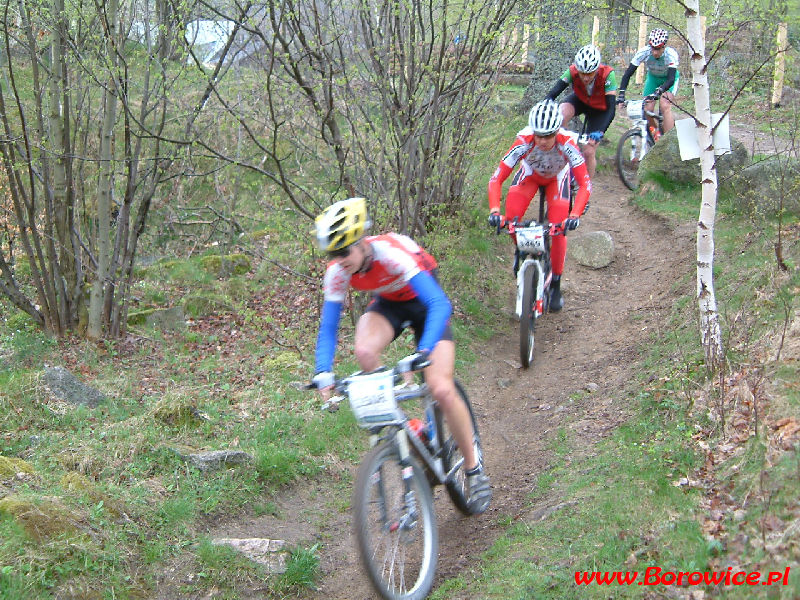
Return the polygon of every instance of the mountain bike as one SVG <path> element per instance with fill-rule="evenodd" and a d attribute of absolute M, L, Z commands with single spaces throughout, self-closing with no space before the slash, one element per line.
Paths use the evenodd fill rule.
<path fill-rule="evenodd" d="M 353 497 L 353 523 L 363 564 L 376 591 L 386 600 L 420 600 L 426 597 L 432 588 L 438 557 L 438 534 L 431 485 L 443 484 L 456 508 L 464 514 L 469 514 L 466 477 L 462 467 L 464 460 L 439 406 L 425 383 L 404 382 L 403 373 L 421 370 L 431 363 L 410 357 L 399 361 L 393 369 L 384 367 L 372 372 L 357 372 L 335 383 L 335 392 L 346 395 L 358 425 L 369 432 L 371 448 L 359 467 Z M 456 381 L 457 392 L 467 407 L 473 424 L 475 456 L 482 461 L 481 443 L 472 406 L 462 386 Z M 423 418 L 410 418 L 401 406 L 402 402 Z M 336 406 L 344 397 L 330 399 L 329 404 Z"/>
<path fill-rule="evenodd" d="M 626 105 L 627 116 L 633 123 L 633 127 L 626 132 L 620 139 L 617 147 L 616 162 L 620 178 L 626 187 L 632 190 L 638 186 L 638 167 L 644 157 L 660 137 L 663 132 L 663 116 L 657 111 L 649 111 L 644 108 L 645 102 L 658 99 L 654 96 L 648 96 L 641 100 L 627 100 Z M 658 124 L 657 128 L 650 126 L 647 117 L 655 118 Z"/>
<path fill-rule="evenodd" d="M 539 219 L 525 221 L 505 220 L 497 228 L 498 235 L 501 228 L 507 228 L 509 234 L 516 234 L 516 244 L 514 270 L 517 288 L 515 312 L 520 321 L 520 360 L 523 368 L 527 368 L 533 363 L 535 340 L 535 322 L 549 310 L 550 298 L 550 286 L 552 279 L 552 269 L 550 257 L 550 238 L 556 235 L 567 235 L 562 225 L 545 222 L 545 189 L 540 188 Z M 573 191 L 572 178 L 567 165 L 559 175 L 560 194 L 570 198 L 570 208 L 572 205 Z"/>

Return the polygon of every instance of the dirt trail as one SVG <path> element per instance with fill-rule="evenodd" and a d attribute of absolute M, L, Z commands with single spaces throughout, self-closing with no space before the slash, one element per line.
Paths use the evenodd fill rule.
<path fill-rule="evenodd" d="M 547 506 L 531 507 L 527 498 L 540 474 L 551 461 L 547 435 L 564 425 L 578 445 L 588 448 L 622 421 L 621 410 L 609 398 L 633 376 L 628 370 L 639 354 L 638 346 L 658 327 L 665 308 L 671 305 L 674 265 L 691 258 L 693 227 L 676 233 L 662 222 L 630 207 L 629 193 L 613 174 L 597 177 L 590 210 L 577 233 L 598 230 L 609 231 L 615 242 L 615 259 L 609 267 L 597 270 L 578 265 L 568 258 L 565 274 L 565 308 L 561 313 L 545 315 L 537 324 L 536 357 L 530 370 L 519 369 L 518 325 L 506 316 L 498 316 L 498 335 L 483 349 L 478 367 L 481 375 L 469 382 L 468 391 L 477 411 L 495 498 L 489 511 L 480 517 L 464 518 L 452 508 L 443 490 L 438 489 L 436 505 L 440 534 L 438 581 L 459 574 L 503 532 L 496 524 L 498 515 L 518 515 L 523 511 L 546 510 Z M 330 524 L 333 537 L 322 553 L 322 567 L 326 573 L 318 592 L 309 598 L 360 600 L 375 597 L 362 571 L 346 515 L 342 523 Z M 507 273 L 508 305 L 512 307 L 511 251 L 500 275 Z M 575 402 L 569 396 L 586 388 L 587 384 L 596 384 L 597 390 Z"/>
<path fill-rule="evenodd" d="M 489 548 L 504 530 L 496 524 L 498 515 L 531 516 L 530 512 L 547 511 L 548 503 L 531 507 L 529 497 L 538 476 L 552 462 L 547 443 L 552 432 L 564 427 L 570 434 L 570 443 L 576 454 L 587 450 L 624 419 L 624 407 L 616 406 L 610 397 L 631 379 L 630 365 L 639 357 L 639 347 L 659 325 L 666 307 L 672 304 L 675 264 L 691 264 L 694 231 L 691 223 L 677 233 L 660 221 L 629 206 L 630 194 L 613 173 L 597 176 L 590 209 L 576 233 L 605 229 L 614 238 L 615 258 L 610 266 L 597 270 L 580 266 L 568 257 L 564 280 L 565 308 L 558 314 L 547 314 L 537 323 L 536 352 L 533 366 L 525 371 L 519 366 L 518 323 L 505 315 L 497 315 L 497 334 L 482 350 L 478 367 L 479 375 L 468 382 L 467 390 L 476 408 L 494 493 L 493 504 L 484 516 L 465 518 L 454 510 L 442 488 L 436 491 L 436 507 L 440 533 L 440 551 L 437 582 L 462 573 L 480 553 Z M 237 525 L 228 522 L 211 535 L 282 538 L 297 544 L 319 539 L 323 576 L 318 591 L 303 596 L 312 600 L 364 600 L 376 598 L 360 565 L 347 511 L 331 513 L 330 499 L 323 490 L 305 489 L 279 502 L 280 520 L 268 516 Z M 498 272 L 508 290 L 507 307 L 513 308 L 510 243 L 507 260 Z M 573 401 L 570 397 L 590 385 L 596 390 Z M 556 498 L 548 500 L 550 506 L 561 501 Z"/>

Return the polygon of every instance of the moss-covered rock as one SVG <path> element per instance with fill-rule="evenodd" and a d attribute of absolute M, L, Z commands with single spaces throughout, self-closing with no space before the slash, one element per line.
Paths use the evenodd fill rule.
<path fill-rule="evenodd" d="M 0 456 L 0 479 L 5 479 L 13 477 L 18 473 L 35 474 L 35 470 L 31 464 L 24 460 L 17 458 Z"/>
<path fill-rule="evenodd" d="M 127 321 L 129 326 L 142 326 L 151 327 L 163 331 L 171 331 L 182 330 L 186 327 L 184 309 L 181 305 L 162 309 L 145 309 L 129 313 Z"/>
<path fill-rule="evenodd" d="M 227 278 L 236 275 L 241 275 L 250 271 L 251 265 L 249 258 L 243 254 L 233 254 L 229 255 L 212 255 L 206 256 L 201 259 L 201 265 L 203 269 L 219 278 Z"/>
<path fill-rule="evenodd" d="M 75 471 L 71 471 L 62 476 L 59 483 L 65 490 L 82 493 L 89 497 L 95 504 L 102 502 L 105 509 L 112 515 L 118 517 L 123 513 L 122 508 L 114 499 L 100 491 L 94 483 L 84 475 Z"/>
<path fill-rule="evenodd" d="M 206 416 L 198 410 L 193 401 L 185 398 L 166 397 L 160 400 L 153 408 L 151 412 L 153 418 L 165 424 L 175 427 L 179 427 L 196 426 L 207 420 Z"/>
<path fill-rule="evenodd" d="M 0 499 L 0 514 L 8 515 L 21 525 L 29 536 L 38 541 L 50 539 L 66 533 L 74 533 L 78 528 L 79 519 L 70 513 L 68 509 L 53 499 L 45 499 L 37 504 L 17 496 L 7 496 Z"/>
<path fill-rule="evenodd" d="M 197 294 L 188 294 L 183 300 L 183 305 L 185 313 L 192 317 L 199 317 L 208 316 L 216 312 L 221 311 L 231 310 L 232 307 L 222 298 L 218 296 L 210 294 Z"/>
<path fill-rule="evenodd" d="M 800 161 L 782 156 L 773 156 L 764 160 L 753 163 L 722 182 L 722 192 L 741 213 L 770 218 L 777 215 L 780 208 L 780 200 L 783 196 L 783 210 L 796 215 L 800 215 Z"/>
<path fill-rule="evenodd" d="M 678 130 L 674 129 L 662 136 L 658 143 L 648 152 L 639 168 L 639 176 L 642 181 L 653 179 L 657 181 L 664 179 L 682 185 L 699 184 L 701 175 L 699 158 L 685 161 L 681 160 L 677 134 Z M 731 139 L 731 152 L 717 157 L 717 163 L 718 179 L 723 179 L 742 169 L 749 161 L 747 149 L 739 140 Z"/>

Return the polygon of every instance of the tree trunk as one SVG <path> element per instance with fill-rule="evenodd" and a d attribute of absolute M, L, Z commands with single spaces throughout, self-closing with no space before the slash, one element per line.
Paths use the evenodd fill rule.
<path fill-rule="evenodd" d="M 97 271 L 91 292 L 87 337 L 91 339 L 100 339 L 103 335 L 103 323 L 107 321 L 108 315 L 104 315 L 106 289 L 111 283 L 111 212 L 114 164 L 113 159 L 113 132 L 116 119 L 117 93 L 116 68 L 117 62 L 117 51 L 115 47 L 118 6 L 118 0 L 110 0 L 107 6 L 105 26 L 107 30 L 108 56 L 112 66 L 104 93 L 103 114 L 103 123 L 101 131 L 99 156 L 100 162 L 100 170 L 97 189 L 97 220 L 98 250 Z"/>
<path fill-rule="evenodd" d="M 696 116 L 696 127 L 700 153 L 702 198 L 697 230 L 697 293 L 701 322 L 701 332 L 706 364 L 709 369 L 715 370 L 722 364 L 723 356 L 721 331 L 714 289 L 713 272 L 714 244 L 714 229 L 717 193 L 717 177 L 712 136 L 712 120 L 705 54 L 705 44 L 699 11 L 699 0 L 690 0 L 685 3 L 687 18 L 687 32 L 691 50 L 691 64 Z"/>

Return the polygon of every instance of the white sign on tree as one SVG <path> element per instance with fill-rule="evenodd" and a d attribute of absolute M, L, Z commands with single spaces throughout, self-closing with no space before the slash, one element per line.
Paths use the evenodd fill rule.
<path fill-rule="evenodd" d="M 676 120 L 675 126 L 678 137 L 680 156 L 683 161 L 700 158 L 700 147 L 697 138 L 697 130 L 695 120 L 691 118 Z M 714 113 L 712 116 L 713 127 L 715 127 L 712 140 L 714 147 L 715 155 L 719 155 L 729 153 L 731 149 L 729 129 L 729 119 L 727 114 L 718 127 L 717 125 L 723 113 Z"/>

